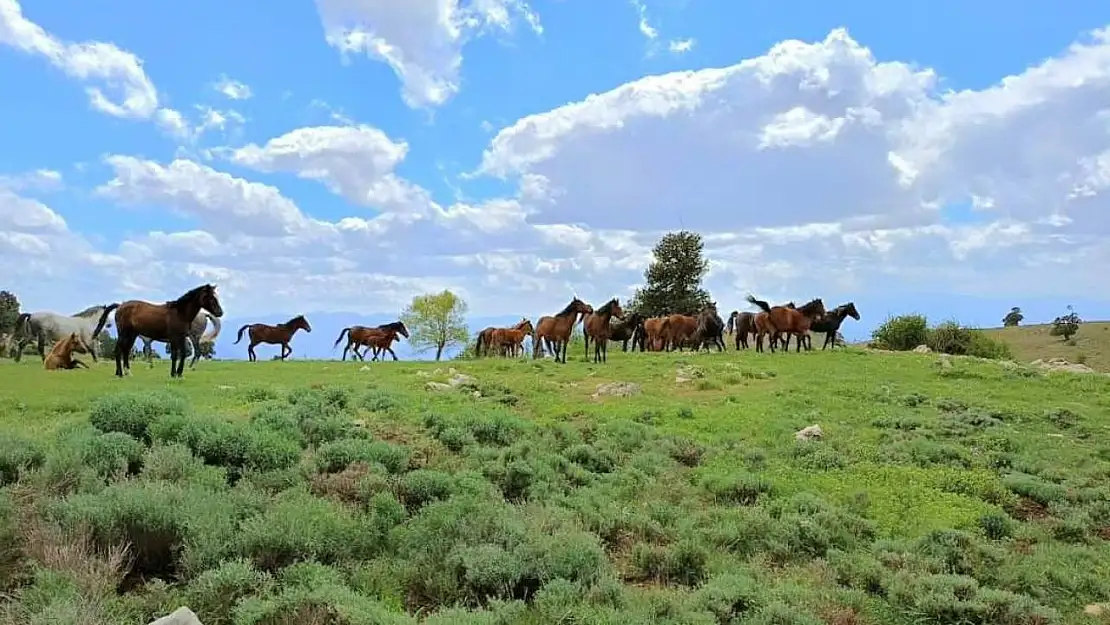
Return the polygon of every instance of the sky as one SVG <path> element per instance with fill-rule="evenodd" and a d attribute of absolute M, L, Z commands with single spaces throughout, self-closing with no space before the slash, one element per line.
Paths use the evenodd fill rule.
<path fill-rule="evenodd" d="M 745 309 L 748 292 L 770 301 L 856 302 L 864 319 L 844 326 L 848 338 L 865 334 L 889 314 L 917 312 L 976 325 L 997 325 L 1010 306 L 1022 306 L 1028 321 L 1049 321 L 1071 303 L 1085 320 L 1110 317 L 1110 76 L 1110 3 L 1082 0 L 1059 4 L 983 2 L 794 2 L 787 6 L 718 0 L 357 0 L 194 2 L 180 5 L 118 0 L 110 11 L 95 3 L 0 0 L 0 287 L 16 291 L 25 309 L 73 313 L 92 304 L 131 299 L 166 301 L 201 283 L 217 284 L 228 320 L 280 320 L 299 314 L 395 317 L 414 295 L 450 288 L 467 300 L 473 319 L 515 319 L 555 313 L 576 295 L 593 304 L 632 296 L 661 234 L 683 228 L 702 233 L 711 269 L 704 283 L 723 310 Z"/>

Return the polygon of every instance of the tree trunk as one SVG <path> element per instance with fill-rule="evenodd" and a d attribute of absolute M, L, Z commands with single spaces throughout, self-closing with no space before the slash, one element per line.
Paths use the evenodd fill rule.
<path fill-rule="evenodd" d="M 436 362 L 441 360 L 441 356 L 444 348 L 444 343 L 440 343 L 437 345 L 437 349 L 435 358 Z"/>

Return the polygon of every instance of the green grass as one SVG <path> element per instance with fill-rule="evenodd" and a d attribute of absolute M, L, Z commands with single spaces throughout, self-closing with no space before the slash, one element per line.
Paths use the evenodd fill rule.
<path fill-rule="evenodd" d="M 0 502 L 0 589 L 13 593 L 2 622 L 136 623 L 190 604 L 206 625 L 302 623 L 860 623 L 1083 623 L 1083 606 L 1110 598 L 1110 376 L 1052 373 L 979 360 L 860 350 L 780 354 L 610 354 L 607 366 L 583 362 L 580 345 L 567 366 L 547 361 L 489 359 L 447 363 L 205 362 L 171 382 L 164 362 L 118 381 L 107 363 L 86 371 L 46 373 L 33 361 L 0 364 L 0 478 L 7 484 Z M 631 397 L 593 396 L 599 384 L 637 382 L 642 392 Z M 450 390 L 426 390 L 426 384 L 450 379 L 449 366 L 474 379 Z M 795 431 L 819 423 L 824 440 L 798 443 Z"/>
<path fill-rule="evenodd" d="M 1029 362 L 1036 359 L 1063 358 L 1070 362 L 1084 364 L 1099 371 L 1110 372 L 1110 322 L 1085 322 L 1080 325 L 1079 332 L 1068 341 L 1059 336 L 1050 336 L 1051 324 L 1024 325 L 1016 327 L 984 329 L 985 333 L 1008 344 L 1013 352 L 1015 359 L 1020 362 Z"/>

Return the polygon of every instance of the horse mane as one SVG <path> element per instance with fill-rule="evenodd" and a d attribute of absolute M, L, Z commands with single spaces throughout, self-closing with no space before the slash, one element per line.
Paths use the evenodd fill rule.
<path fill-rule="evenodd" d="M 617 298 L 613 298 L 594 311 L 598 315 L 612 315 L 612 308 L 618 304 Z"/>
<path fill-rule="evenodd" d="M 166 305 L 175 309 L 182 310 L 188 302 L 197 297 L 200 292 L 211 289 L 211 285 L 207 284 L 204 284 L 191 289 L 175 300 L 166 301 Z"/>
<path fill-rule="evenodd" d="M 94 312 L 98 314 L 105 306 L 103 305 L 94 305 L 72 315 L 74 317 L 83 317 L 88 316 L 94 313 Z"/>
<path fill-rule="evenodd" d="M 559 317 L 565 316 L 573 313 L 576 305 L 579 301 L 576 296 L 566 307 L 554 316 Z"/>
<path fill-rule="evenodd" d="M 399 321 L 395 321 L 385 324 L 379 325 L 378 328 L 382 330 L 389 330 L 397 332 L 403 327 L 403 322 Z"/>
<path fill-rule="evenodd" d="M 824 308 L 821 298 L 817 298 L 810 301 L 796 309 L 800 312 L 807 315 L 813 312 Z"/>
<path fill-rule="evenodd" d="M 298 315 L 291 318 L 287 321 L 279 325 L 285 326 L 289 326 L 299 319 L 303 319 L 303 313 Z"/>

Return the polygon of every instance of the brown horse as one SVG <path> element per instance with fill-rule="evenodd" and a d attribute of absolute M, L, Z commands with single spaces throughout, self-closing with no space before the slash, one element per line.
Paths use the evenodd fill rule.
<path fill-rule="evenodd" d="M 694 348 L 699 351 L 704 347 L 708 352 L 710 343 L 717 347 L 719 352 L 725 349 L 723 334 L 725 325 L 718 313 L 716 302 L 710 302 L 697 315 L 697 326 L 693 338 Z"/>
<path fill-rule="evenodd" d="M 238 344 L 243 337 L 244 333 L 248 331 L 249 340 L 248 351 L 249 361 L 257 361 L 257 357 L 254 349 L 256 345 L 263 343 L 281 345 L 281 351 L 280 360 L 284 361 L 293 352 L 289 343 L 298 328 L 310 333 L 312 328 L 306 318 L 301 314 L 286 322 L 273 325 L 258 323 L 244 325 L 237 331 L 237 338 L 234 344 Z"/>
<path fill-rule="evenodd" d="M 345 328 L 341 331 L 333 346 L 334 350 L 346 336 L 347 342 L 340 360 L 344 360 L 349 350 L 360 360 L 364 360 L 364 355 L 358 351 L 360 346 L 370 347 L 373 351 L 373 360 L 377 360 L 380 352 L 384 347 L 397 361 L 397 356 L 390 347 L 398 334 L 409 339 L 409 332 L 403 322 L 397 321 L 373 327 L 357 325 Z"/>
<path fill-rule="evenodd" d="M 594 363 L 607 362 L 607 347 L 612 332 L 611 321 L 612 317 L 624 317 L 623 312 L 617 298 L 613 298 L 584 319 L 584 336 L 594 340 Z"/>
<path fill-rule="evenodd" d="M 850 316 L 857 321 L 861 320 L 860 315 L 853 302 L 848 302 L 833 309 L 812 323 L 810 330 L 814 332 L 825 332 L 825 340 L 821 350 L 825 349 L 830 345 L 836 346 L 836 336 L 845 318 Z M 812 349 L 810 341 L 807 336 L 807 349 Z"/>
<path fill-rule="evenodd" d="M 826 312 L 821 298 L 817 298 L 798 308 L 783 306 L 770 306 L 767 302 L 755 299 L 753 295 L 748 295 L 746 300 L 759 307 L 763 311 L 756 315 L 755 319 L 757 331 L 756 348 L 759 352 L 763 351 L 763 335 L 770 335 L 770 350 L 774 353 L 776 343 L 783 334 L 794 334 L 797 338 L 797 351 L 801 352 L 801 346 L 805 341 L 803 337 L 808 332 L 813 321 L 823 316 Z"/>
<path fill-rule="evenodd" d="M 206 284 L 192 289 L 177 299 L 159 305 L 140 300 L 129 300 L 117 305 L 113 304 L 106 307 L 92 336 L 97 336 L 107 321 L 108 316 L 114 308 L 117 337 L 115 352 L 116 376 L 123 377 L 125 369 L 130 375 L 130 357 L 136 340 L 141 335 L 153 340 L 167 343 L 171 350 L 171 377 L 182 377 L 186 356 L 185 343 L 192 321 L 203 307 L 216 317 L 222 317 L 223 309 L 218 299 L 216 286 Z"/>
<path fill-rule="evenodd" d="M 519 349 L 523 354 L 523 341 L 525 337 L 534 335 L 534 328 L 530 320 L 524 318 L 511 328 L 495 328 L 491 334 L 490 343 L 498 348 L 498 352 L 503 356 L 509 356 L 516 357 Z"/>
<path fill-rule="evenodd" d="M 481 357 L 484 348 L 487 356 L 492 339 L 493 334 L 498 328 L 491 326 L 485 328 L 478 333 L 475 346 L 475 353 L 476 357 Z"/>
<path fill-rule="evenodd" d="M 740 350 L 742 345 L 744 349 L 749 348 L 748 341 L 748 335 L 753 333 L 755 329 L 754 324 L 755 313 L 749 312 L 745 312 L 733 311 L 728 321 L 728 330 L 730 334 L 734 334 L 735 345 L 737 350 Z"/>
<path fill-rule="evenodd" d="M 70 370 L 77 368 L 78 366 L 88 368 L 86 364 L 73 357 L 73 352 L 78 350 L 87 352 L 91 351 L 88 346 L 77 333 L 71 333 L 70 335 L 56 342 L 51 350 L 44 359 L 44 369 L 49 370 L 63 369 Z"/>
<path fill-rule="evenodd" d="M 650 351 L 661 351 L 665 344 L 665 339 L 668 329 L 668 321 L 667 317 L 653 317 L 644 321 L 644 332 L 646 340 L 645 343 Z"/>
<path fill-rule="evenodd" d="M 566 351 L 573 328 L 581 318 L 592 313 L 593 308 L 575 296 L 570 303 L 561 311 L 553 316 L 541 317 L 536 326 L 534 341 L 537 346 L 541 341 L 545 341 L 555 354 L 556 362 L 566 363 Z M 534 358 L 542 354 L 542 350 L 534 350 Z"/>
<path fill-rule="evenodd" d="M 666 326 L 667 330 L 664 334 L 664 348 L 666 351 L 681 350 L 684 345 L 693 338 L 697 328 L 697 317 L 680 314 L 674 314 L 667 316 Z"/>

